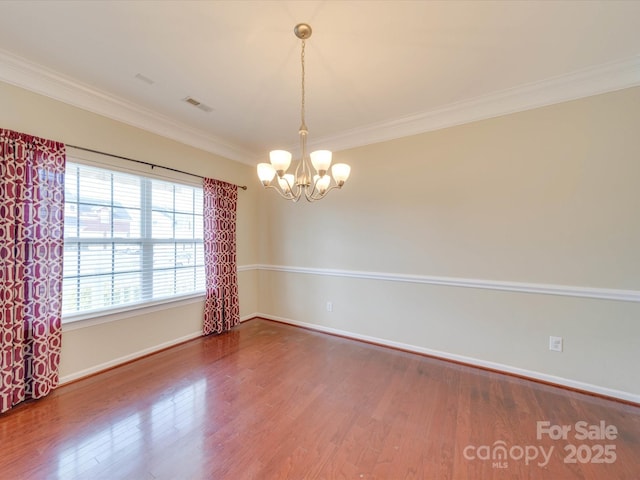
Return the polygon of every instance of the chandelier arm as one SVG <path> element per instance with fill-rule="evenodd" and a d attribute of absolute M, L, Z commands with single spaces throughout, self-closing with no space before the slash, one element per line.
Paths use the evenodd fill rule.
<path fill-rule="evenodd" d="M 311 186 L 305 193 L 306 200 L 311 202 L 317 200 L 318 200 L 324 197 L 328 191 L 328 189 L 327 189 L 323 192 L 322 192 L 317 188 L 317 184 L 319 180 L 320 179 L 316 179 Z"/>
<path fill-rule="evenodd" d="M 281 190 L 282 189 L 273 185 L 267 185 L 263 188 L 268 189 L 273 189 L 282 197 L 288 200 L 294 200 L 295 196 L 291 193 L 287 194 Z"/>
<path fill-rule="evenodd" d="M 329 192 L 335 189 L 340 189 L 343 187 L 340 185 L 336 184 L 331 186 L 325 191 L 325 195 Z"/>
<path fill-rule="evenodd" d="M 336 184 L 327 188 L 322 194 L 318 195 L 310 196 L 313 200 L 318 200 L 325 197 L 329 192 L 335 189 L 340 189 L 343 187 L 341 186 Z"/>
<path fill-rule="evenodd" d="M 324 194 L 308 195 L 306 195 L 306 200 L 310 202 L 313 202 L 322 199 L 326 195 L 326 191 Z"/>
<path fill-rule="evenodd" d="M 309 193 L 309 188 L 306 188 L 304 192 L 305 196 L 305 199 L 310 202 L 314 201 L 314 199 L 313 192 Z"/>
<path fill-rule="evenodd" d="M 302 193 L 302 189 L 300 185 L 295 182 L 296 177 L 297 179 L 297 173 L 294 178 L 294 183 L 292 186 L 286 178 L 285 181 L 287 184 L 289 188 L 289 193 L 290 197 L 289 198 L 293 200 L 295 203 L 299 199 Z M 297 168 L 296 171 L 297 172 Z"/>
<path fill-rule="evenodd" d="M 308 197 L 312 198 L 316 198 L 317 197 L 316 192 L 320 192 L 320 191 L 317 187 L 318 182 L 320 181 L 320 177 L 317 178 L 317 179 L 312 182 L 311 190 L 308 196 Z M 322 198 L 325 194 L 326 193 L 319 193 L 320 197 L 317 198 Z M 325 188 L 325 192 L 328 191 Z"/>
<path fill-rule="evenodd" d="M 313 198 L 317 190 L 317 180 L 312 182 L 308 188 L 305 193 L 306 193 L 305 197 L 309 198 L 309 197 Z"/>

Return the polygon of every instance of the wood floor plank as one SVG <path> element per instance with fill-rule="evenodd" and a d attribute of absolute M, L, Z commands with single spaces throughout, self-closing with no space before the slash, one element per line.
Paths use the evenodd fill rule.
<path fill-rule="evenodd" d="M 221 336 L 198 339 L 60 388 L 43 400 L 27 402 L 0 416 L 0 480 L 77 479 L 81 480 L 156 479 L 453 479 L 640 479 L 640 408 L 534 382 L 272 322 L 256 318 Z M 576 439 L 576 421 L 597 429 L 601 421 L 618 428 L 616 439 Z M 566 439 L 537 438 L 537 425 L 541 421 L 572 428 Z M 610 463 L 594 463 L 600 449 L 608 445 Z M 501 445 L 506 447 L 507 458 L 501 460 L 494 455 Z M 545 463 L 540 449 L 550 453 Z"/>

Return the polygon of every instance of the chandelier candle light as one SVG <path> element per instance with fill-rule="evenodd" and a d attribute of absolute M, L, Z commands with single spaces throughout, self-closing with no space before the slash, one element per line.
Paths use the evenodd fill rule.
<path fill-rule="evenodd" d="M 306 146 L 308 131 L 305 121 L 305 40 L 311 36 L 312 30 L 309 25 L 302 23 L 293 28 L 295 35 L 302 40 L 301 57 L 302 82 L 301 97 L 301 124 L 299 132 L 301 147 L 301 157 L 293 173 L 287 173 L 293 156 L 290 152 L 282 150 L 275 150 L 270 152 L 270 163 L 260 163 L 257 167 L 258 177 L 265 188 L 274 188 L 283 198 L 296 202 L 304 196 L 307 201 L 311 202 L 321 199 L 330 191 L 335 188 L 342 188 L 350 173 L 350 166 L 344 163 L 334 164 L 331 168 L 331 174 L 329 174 L 332 158 L 332 152 L 328 150 L 317 150 L 307 155 Z M 273 181 L 277 174 L 277 182 Z"/>

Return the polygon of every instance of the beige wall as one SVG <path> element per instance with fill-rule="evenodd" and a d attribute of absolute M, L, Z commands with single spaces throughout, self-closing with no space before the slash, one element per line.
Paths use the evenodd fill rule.
<path fill-rule="evenodd" d="M 0 82 L 0 127 L 11 129 L 68 143 L 180 169 L 250 187 L 248 191 L 238 191 L 238 265 L 255 264 L 257 260 L 256 229 L 256 189 L 253 168 L 185 145 Z M 80 376 L 195 335 L 201 331 L 202 301 L 178 306 L 83 328 L 67 325 L 63 326 L 63 344 L 61 360 L 61 376 L 63 381 Z M 251 270 L 239 272 L 240 306 L 242 316 L 252 315 L 257 309 L 257 272 Z"/>
<path fill-rule="evenodd" d="M 385 341 L 498 366 L 545 379 L 624 396 L 640 402 L 640 214 L 640 87 L 340 152 L 334 158 L 352 164 L 352 177 L 344 188 L 317 204 L 289 205 L 270 192 L 260 192 L 260 264 L 312 268 L 310 273 L 260 270 L 259 311 L 269 316 Z M 408 276 L 445 277 L 481 286 L 489 282 L 524 283 L 561 292 L 584 286 L 596 291 L 626 290 L 635 302 L 411 283 L 369 279 L 367 272 L 395 274 L 407 281 Z M 564 336 L 564 353 L 549 352 L 548 336 Z M 350 278 L 326 275 L 312 269 L 350 270 L 356 273 Z M 333 312 L 326 312 L 326 301 L 333 301 Z"/>
<path fill-rule="evenodd" d="M 336 160 L 352 164 L 352 177 L 344 189 L 315 204 L 290 204 L 256 185 L 254 169 L 0 82 L 0 126 L 66 142 L 191 171 L 251 187 L 238 195 L 238 265 L 262 264 L 263 268 L 239 272 L 241 316 L 261 315 L 498 368 L 640 401 L 640 302 L 569 297 L 566 293 L 587 286 L 593 292 L 625 291 L 632 300 L 640 299 L 640 236 L 638 180 L 640 176 L 640 88 L 631 89 L 336 153 Z M 69 380 L 198 334 L 201 324 L 201 301 L 121 318 L 111 322 L 64 329 L 61 376 Z M 490 289 L 492 282 L 555 289 L 556 295 Z M 549 334 L 565 337 L 565 351 L 558 354 L 547 349 Z M 269 265 L 311 269 L 306 273 L 267 270 Z M 371 278 L 374 271 L 402 281 Z M 453 285 L 428 284 L 441 278 L 453 280 Z M 333 301 L 333 312 L 326 312 L 326 301 Z M 471 283 L 473 288 L 454 286 Z"/>

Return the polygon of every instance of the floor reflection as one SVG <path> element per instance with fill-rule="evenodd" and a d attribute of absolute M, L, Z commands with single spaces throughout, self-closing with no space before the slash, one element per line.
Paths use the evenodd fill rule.
<path fill-rule="evenodd" d="M 141 414 L 135 413 L 105 427 L 87 438 L 83 438 L 63 448 L 58 459 L 58 473 L 61 478 L 77 476 L 114 456 L 118 456 L 120 461 L 130 461 L 132 457 L 138 454 L 143 442 L 143 436 L 140 427 Z"/>
<path fill-rule="evenodd" d="M 173 395 L 162 399 L 154 403 L 151 408 L 151 430 L 152 440 L 154 444 L 160 442 L 168 436 L 175 434 L 176 429 L 186 431 L 194 430 L 198 426 L 202 425 L 203 416 L 205 412 L 206 398 L 205 394 L 207 385 L 206 379 L 201 379 L 189 386 L 176 391 Z"/>
<path fill-rule="evenodd" d="M 153 478 L 153 474 L 149 471 L 150 464 L 145 461 L 148 457 L 162 458 L 164 449 L 169 457 L 172 444 L 188 442 L 191 447 L 193 465 L 201 465 L 196 456 L 203 450 L 199 447 L 202 442 L 202 426 L 206 409 L 206 400 L 207 380 L 202 378 L 185 387 L 178 389 L 172 394 L 166 394 L 146 408 L 129 414 L 104 426 L 88 435 L 73 439 L 62 445 L 57 460 L 57 478 L 105 478 L 116 473 L 119 478 L 133 478 L 142 474 L 144 478 Z M 156 464 L 156 469 L 163 466 Z"/>

